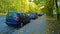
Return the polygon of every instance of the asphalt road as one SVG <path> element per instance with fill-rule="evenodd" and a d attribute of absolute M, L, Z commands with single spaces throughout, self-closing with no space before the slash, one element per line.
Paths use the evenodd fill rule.
<path fill-rule="evenodd" d="M 5 24 L 5 17 L 4 16 L 0 17 L 0 34 L 34 34 L 32 33 L 39 34 L 45 34 L 46 30 L 46 20 L 45 16 L 45 15 L 38 18 L 35 20 L 31 20 L 31 22 L 27 24 L 23 27 L 22 28 L 18 28 L 10 27 Z"/>

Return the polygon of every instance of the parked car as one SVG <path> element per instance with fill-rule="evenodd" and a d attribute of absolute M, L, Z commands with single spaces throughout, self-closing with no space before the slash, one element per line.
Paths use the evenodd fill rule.
<path fill-rule="evenodd" d="M 29 18 L 28 14 L 21 12 L 9 12 L 6 16 L 6 24 L 9 26 L 19 26 L 20 24 L 20 26 L 30 22 L 30 18 Z"/>
<path fill-rule="evenodd" d="M 39 16 L 45 15 L 42 13 L 37 13 L 38 17 Z"/>
<path fill-rule="evenodd" d="M 37 18 L 37 14 L 36 13 L 32 13 L 29 15 L 30 19 L 36 19 Z"/>

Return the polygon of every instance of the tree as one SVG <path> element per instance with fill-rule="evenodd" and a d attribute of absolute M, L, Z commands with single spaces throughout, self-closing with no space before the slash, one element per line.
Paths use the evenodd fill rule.
<path fill-rule="evenodd" d="M 34 0 L 34 2 L 36 5 L 41 4 L 39 3 L 45 0 L 43 0 Z"/>
<path fill-rule="evenodd" d="M 60 15 L 58 6 L 57 1 L 59 0 L 55 0 L 56 9 L 57 13 L 57 18 L 58 22 L 60 19 Z"/>
<path fill-rule="evenodd" d="M 46 0 L 45 5 L 46 3 L 45 7 L 45 11 L 46 15 L 51 16 L 53 16 L 53 12 L 54 4 L 54 0 Z"/>
<path fill-rule="evenodd" d="M 40 12 L 40 7 L 37 6 L 39 5 L 37 5 L 33 2 L 29 2 L 29 10 L 30 14 L 32 12 Z"/>
<path fill-rule="evenodd" d="M 18 11 L 28 12 L 29 8 L 28 0 L 21 0 L 20 9 L 19 7 L 20 10 Z"/>
<path fill-rule="evenodd" d="M 0 0 L 0 11 L 3 12 L 7 12 L 11 10 L 12 9 L 13 11 L 14 7 L 13 9 L 14 6 L 12 6 L 16 4 L 16 0 L 8 0 L 10 1 L 6 0 Z"/>
<path fill-rule="evenodd" d="M 23 12 L 27 12 L 29 9 L 28 4 L 28 0 L 0 0 L 0 12 L 5 12 L 12 11 L 16 11 L 21 12 L 19 11 Z"/>

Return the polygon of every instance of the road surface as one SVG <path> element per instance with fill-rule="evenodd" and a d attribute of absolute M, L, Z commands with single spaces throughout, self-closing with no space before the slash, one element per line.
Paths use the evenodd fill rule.
<path fill-rule="evenodd" d="M 45 34 L 46 30 L 46 20 L 45 15 L 40 17 L 35 20 L 31 20 L 31 22 L 27 24 L 23 27 L 22 28 L 18 28 L 10 27 L 5 24 L 5 17 L 4 16 L 0 16 L 0 34 L 34 34 L 32 33 L 39 34 Z"/>

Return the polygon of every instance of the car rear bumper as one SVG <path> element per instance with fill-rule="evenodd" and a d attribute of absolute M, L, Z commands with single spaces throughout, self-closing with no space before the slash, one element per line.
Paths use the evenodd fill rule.
<path fill-rule="evenodd" d="M 6 22 L 7 25 L 12 26 L 18 26 L 20 24 L 18 23 L 14 24 Z"/>

